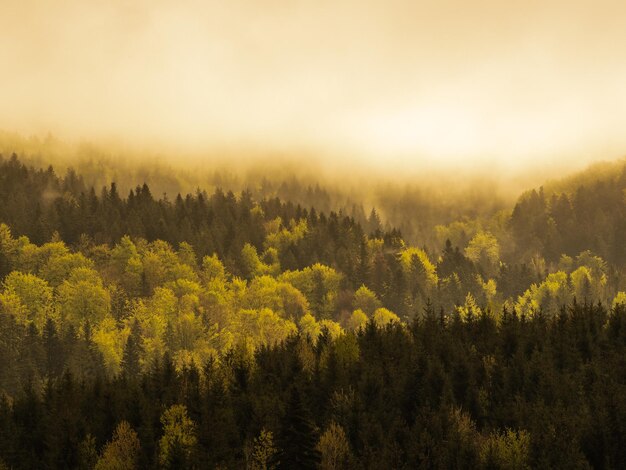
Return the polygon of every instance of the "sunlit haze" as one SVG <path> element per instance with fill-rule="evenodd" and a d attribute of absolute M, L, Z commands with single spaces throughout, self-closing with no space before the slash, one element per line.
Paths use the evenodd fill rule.
<path fill-rule="evenodd" d="M 122 141 L 161 144 L 196 152 L 224 149 L 234 152 L 322 155 L 371 165 L 410 168 L 452 165 L 469 168 L 487 163 L 513 170 L 528 164 L 579 164 L 626 155 L 626 7 L 622 1 L 438 1 L 426 2 L 391 0 L 376 2 L 340 1 L 133 1 L 8 1 L 0 6 L 0 109 L 0 129 L 28 134 L 51 134 L 70 139 L 117 139 Z"/>

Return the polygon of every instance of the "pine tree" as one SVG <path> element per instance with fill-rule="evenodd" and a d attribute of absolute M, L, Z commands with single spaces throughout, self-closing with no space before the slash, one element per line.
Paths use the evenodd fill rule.
<path fill-rule="evenodd" d="M 291 389 L 286 408 L 285 415 L 282 420 L 278 443 L 278 451 L 275 457 L 275 465 L 280 469 L 316 469 L 320 461 L 320 454 L 316 447 L 317 437 L 308 411 L 303 403 L 300 391 L 295 386 Z"/>
<path fill-rule="evenodd" d="M 134 321 L 131 327 L 131 331 L 124 348 L 121 366 L 122 368 L 122 373 L 129 379 L 134 380 L 139 377 L 141 370 L 140 363 L 140 359 L 142 351 L 141 341 L 141 331 L 138 322 Z"/>

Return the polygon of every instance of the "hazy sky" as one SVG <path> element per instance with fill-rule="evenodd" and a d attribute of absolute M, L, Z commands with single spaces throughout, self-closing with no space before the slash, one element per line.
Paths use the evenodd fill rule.
<path fill-rule="evenodd" d="M 116 138 L 145 143 L 154 140 L 191 149 L 221 148 L 290 152 L 303 150 L 369 162 L 411 166 L 436 163 L 470 166 L 487 161 L 505 167 L 516 167 L 525 162 L 571 162 L 626 155 L 626 4 L 622 1 L 544 1 L 463 0 L 411 1 L 317 0 L 313 1 L 51 0 L 0 0 L 0 129 L 29 133 L 51 132 L 64 138 Z"/>

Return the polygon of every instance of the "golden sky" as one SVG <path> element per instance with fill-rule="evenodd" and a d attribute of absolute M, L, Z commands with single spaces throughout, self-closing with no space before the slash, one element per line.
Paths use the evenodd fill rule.
<path fill-rule="evenodd" d="M 89 139 L 111 138 L 164 143 L 189 149 L 225 148 L 285 152 L 309 152 L 399 167 L 439 164 L 471 167 L 484 162 L 503 167 L 518 167 L 525 163 L 564 162 L 612 158 L 626 155 L 626 5 L 625 1 L 384 0 L 243 1 L 123 0 L 0 0 L 0 128 L 25 133 L 52 133 L 66 138 Z"/>

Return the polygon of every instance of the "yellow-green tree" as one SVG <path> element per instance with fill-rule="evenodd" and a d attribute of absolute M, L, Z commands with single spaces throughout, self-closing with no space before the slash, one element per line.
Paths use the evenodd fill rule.
<path fill-rule="evenodd" d="M 491 275 L 496 275 L 500 259 L 500 248 L 498 240 L 491 233 L 480 231 L 471 239 L 465 250 L 465 254 L 469 259 L 483 267 Z"/>
<path fill-rule="evenodd" d="M 122 329 L 118 329 L 115 321 L 112 317 L 108 316 L 101 321 L 94 329 L 92 333 L 92 338 L 98 349 L 102 355 L 106 369 L 111 375 L 115 375 L 119 373 L 123 354 L 124 347 L 130 331 L 128 327 Z"/>
<path fill-rule="evenodd" d="M 103 285 L 102 280 L 99 275 L 95 270 L 88 268 L 77 268 L 72 271 L 68 279 L 61 284 L 57 290 L 57 294 L 60 312 L 62 320 L 78 326 L 83 324 L 87 319 L 93 325 L 97 324 L 110 314 L 111 308 L 111 300 L 109 291 Z"/>
<path fill-rule="evenodd" d="M 310 337 L 312 341 L 316 341 L 318 337 L 321 333 L 321 326 L 311 314 L 308 313 L 302 317 L 299 322 L 299 329 L 302 335 Z"/>
<path fill-rule="evenodd" d="M 16 316 L 16 320 L 20 323 L 25 324 L 32 322 L 41 330 L 49 317 L 54 318 L 55 314 L 53 300 L 53 291 L 46 281 L 32 274 L 13 271 L 4 280 L 3 304 L 10 306 L 9 310 Z M 21 304 L 24 308 L 19 307 Z"/>
<path fill-rule="evenodd" d="M 626 292 L 621 291 L 616 294 L 616 295 L 613 300 L 612 306 L 615 308 L 619 305 L 623 305 L 626 306 Z"/>
<path fill-rule="evenodd" d="M 278 279 L 292 285 L 299 291 L 304 294 L 311 309 L 317 318 L 331 318 L 335 308 L 335 301 L 343 279 L 343 275 L 339 273 L 334 269 L 324 265 L 317 263 L 302 270 L 292 271 L 286 271 L 280 275 Z"/>
<path fill-rule="evenodd" d="M 324 470 L 332 470 L 349 469 L 351 461 L 351 449 L 345 432 L 343 428 L 335 422 L 331 423 L 321 436 L 317 445 L 317 448 L 321 455 L 320 468 Z"/>
<path fill-rule="evenodd" d="M 400 323 L 400 318 L 396 314 L 385 308 L 378 308 L 374 313 L 372 317 L 377 326 L 382 327 L 392 323 Z"/>
<path fill-rule="evenodd" d="M 571 299 L 571 290 L 569 286 L 568 277 L 565 272 L 559 271 L 558 272 L 549 274 L 543 282 L 539 284 L 533 284 L 523 295 L 519 297 L 515 307 L 519 313 L 530 316 L 541 310 L 549 315 L 553 315 L 557 313 L 560 306 L 568 303 Z"/>
<path fill-rule="evenodd" d="M 94 262 L 88 259 L 81 253 L 68 253 L 70 252 L 59 255 L 50 256 L 46 262 L 40 270 L 39 274 L 43 279 L 47 280 L 52 287 L 56 287 L 69 277 L 71 272 L 78 268 L 85 268 L 90 269 L 94 267 Z"/>
<path fill-rule="evenodd" d="M 260 276 L 251 281 L 243 293 L 240 304 L 243 308 L 254 309 L 270 308 L 283 317 L 293 320 L 298 320 L 309 311 L 307 298 L 297 289 L 292 285 L 287 282 L 277 280 L 269 276 Z"/>
<path fill-rule="evenodd" d="M 163 434 L 159 442 L 159 463 L 166 468 L 184 468 L 188 463 L 197 443 L 196 430 L 196 425 L 189 417 L 185 406 L 181 404 L 176 404 L 167 409 L 161 416 L 161 423 L 163 427 Z"/>
<path fill-rule="evenodd" d="M 107 443 L 96 463 L 95 470 L 133 470 L 138 468 L 138 460 L 140 448 L 140 443 L 137 434 L 126 421 L 121 421 L 117 427 L 113 435 L 112 441 Z"/>
<path fill-rule="evenodd" d="M 368 323 L 368 318 L 366 314 L 361 310 L 357 309 L 358 310 L 354 310 L 350 317 L 347 321 L 347 328 L 354 330 L 362 329 Z"/>
<path fill-rule="evenodd" d="M 241 253 L 241 263 L 244 277 L 247 279 L 253 279 L 254 277 L 261 276 L 267 273 L 270 268 L 262 262 L 258 255 L 256 248 L 247 242 L 243 247 Z"/>
<path fill-rule="evenodd" d="M 354 297 L 353 305 L 355 310 L 360 310 L 364 312 L 369 316 L 373 315 L 374 311 L 382 306 L 382 304 L 374 292 L 373 292 L 368 288 L 363 285 L 355 292 Z"/>
<path fill-rule="evenodd" d="M 255 346 L 262 345 L 272 345 L 284 341 L 289 335 L 294 334 L 297 330 L 296 324 L 289 320 L 284 319 L 270 309 L 264 308 L 259 310 L 249 309 L 244 309 L 239 311 L 238 318 L 239 324 L 233 327 L 233 333 L 238 336 L 241 341 L 248 342 Z"/>
<path fill-rule="evenodd" d="M 457 307 L 457 311 L 462 321 L 468 321 L 472 319 L 477 319 L 481 312 L 481 310 L 477 304 L 472 294 L 468 293 L 466 297 L 465 301 L 463 305 Z"/>

